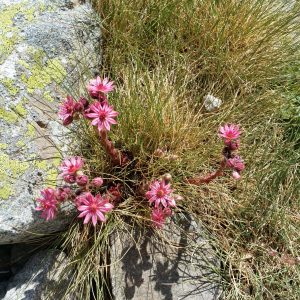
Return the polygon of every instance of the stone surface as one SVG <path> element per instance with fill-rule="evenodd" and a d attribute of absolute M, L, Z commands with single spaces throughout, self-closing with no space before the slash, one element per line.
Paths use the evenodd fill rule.
<path fill-rule="evenodd" d="M 40 189 L 46 186 L 54 186 L 57 178 L 57 167 L 61 159 L 61 150 L 66 150 L 62 145 L 63 128 L 56 120 L 57 103 L 68 93 L 76 97 L 79 92 L 79 76 L 96 67 L 99 60 L 100 48 L 100 34 L 99 23 L 90 6 L 79 1 L 57 0 L 0 0 L 0 134 L 0 244 L 14 243 L 23 241 L 38 234 L 50 233 L 62 229 L 73 215 L 67 207 L 58 219 L 52 222 L 45 222 L 34 209 L 35 205 L 34 200 L 39 194 Z"/>
<path fill-rule="evenodd" d="M 67 270 L 67 265 L 68 261 L 64 253 L 54 250 L 44 250 L 34 255 L 14 277 L 10 281 L 7 287 L 7 291 L 3 299 L 4 300 L 32 300 L 55 299 L 62 299 L 66 292 L 69 281 L 68 280 L 70 274 Z"/>
<path fill-rule="evenodd" d="M 221 104 L 222 104 L 222 100 L 210 94 L 207 94 L 207 95 L 203 97 L 204 102 L 203 103 L 206 110 L 210 112 L 215 110 L 219 108 L 220 108 Z"/>
<path fill-rule="evenodd" d="M 212 300 L 217 299 L 220 294 L 218 286 L 219 278 L 214 270 L 219 269 L 218 260 L 215 258 L 213 250 L 201 233 L 200 228 L 190 217 L 180 214 L 176 218 L 175 222 L 172 222 L 162 231 L 164 243 L 159 239 L 155 238 L 150 232 L 139 232 L 135 231 L 133 235 L 135 239 L 127 234 L 115 234 L 112 239 L 111 268 L 112 289 L 116 300 L 126 299 L 139 300 L 177 300 L 181 299 L 192 300 Z"/>

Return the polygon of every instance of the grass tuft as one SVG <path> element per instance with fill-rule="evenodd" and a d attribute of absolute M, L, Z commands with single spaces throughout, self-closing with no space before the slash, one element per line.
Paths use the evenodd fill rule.
<path fill-rule="evenodd" d="M 73 136 L 76 141 L 76 153 L 85 157 L 88 167 L 87 173 L 93 176 L 102 175 L 109 182 L 122 182 L 125 186 L 124 200 L 112 214 L 107 224 L 96 230 L 74 223 L 66 233 L 64 246 L 69 253 L 76 271 L 74 285 L 69 289 L 76 290 L 84 300 L 92 294 L 92 299 L 108 299 L 110 288 L 107 279 L 109 271 L 109 238 L 111 234 L 120 230 L 127 230 L 128 218 L 132 220 L 129 224 L 148 225 L 149 210 L 145 209 L 145 199 L 137 191 L 137 186 L 142 182 L 148 182 L 167 173 L 172 174 L 172 185 L 184 199 L 179 205 L 179 210 L 187 211 L 197 218 L 210 233 L 211 239 L 222 262 L 221 271 L 225 299 L 299 299 L 300 293 L 299 250 L 299 214 L 300 202 L 299 151 L 296 147 L 295 135 L 290 133 L 293 124 L 299 127 L 299 122 L 289 116 L 283 120 L 283 113 L 289 111 L 290 99 L 295 99 L 299 92 L 295 88 L 297 72 L 291 65 L 300 57 L 297 37 L 299 33 L 299 4 L 292 5 L 281 1 L 259 0 L 240 1 L 230 0 L 154 0 L 142 1 L 106 0 L 100 1 L 95 0 L 94 5 L 102 17 L 103 31 L 103 73 L 116 81 L 117 91 L 108 99 L 120 113 L 117 126 L 109 136 L 117 147 L 129 153 L 134 159 L 127 168 L 122 169 L 111 166 L 94 132 L 83 120 L 73 131 Z M 193 186 L 186 183 L 185 179 L 196 174 L 206 174 L 218 168 L 222 144 L 217 135 L 218 126 L 225 122 L 239 123 L 243 129 L 241 154 L 245 159 L 247 167 L 240 182 L 235 182 L 227 176 L 220 178 L 206 186 Z M 208 92 L 220 98 L 223 102 L 220 108 L 208 113 L 203 106 L 203 98 Z M 162 159 L 155 156 L 156 149 L 162 149 L 166 154 Z"/>

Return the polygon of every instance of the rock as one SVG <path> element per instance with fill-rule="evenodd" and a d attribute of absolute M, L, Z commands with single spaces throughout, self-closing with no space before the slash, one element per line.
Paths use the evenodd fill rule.
<path fill-rule="evenodd" d="M 111 269 L 112 291 L 116 300 L 126 299 L 139 300 L 177 300 L 181 299 L 192 300 L 210 300 L 217 299 L 219 292 L 218 284 L 219 278 L 217 274 L 213 271 L 219 268 L 217 260 L 211 247 L 206 239 L 204 238 L 199 226 L 189 217 L 182 214 L 176 216 L 176 221 L 171 223 L 163 229 L 164 242 L 156 238 L 150 231 L 146 232 L 138 231 L 133 232 L 134 239 L 127 234 L 114 234 L 111 246 Z"/>
<path fill-rule="evenodd" d="M 10 258 L 10 268 L 12 275 L 16 275 L 18 272 L 32 256 L 43 249 L 41 243 L 36 241 L 35 243 L 29 243 L 9 244 L 11 245 Z"/>
<path fill-rule="evenodd" d="M 0 299 L 3 299 L 6 293 L 8 284 L 8 281 L 0 281 Z"/>
<path fill-rule="evenodd" d="M 96 68 L 99 60 L 100 34 L 99 23 L 90 6 L 79 1 L 57 0 L 0 0 L 0 146 L 0 244 L 15 243 L 21 242 L 38 234 L 46 234 L 63 229 L 73 215 L 68 206 L 64 211 L 55 221 L 45 222 L 34 209 L 35 205 L 34 199 L 38 196 L 41 189 L 46 186 L 55 186 L 57 174 L 57 167 L 61 159 L 61 150 L 66 151 L 64 136 L 66 132 L 57 121 L 56 116 L 57 105 L 68 92 L 75 97 L 79 95 L 79 73 L 81 78 L 90 70 Z"/>
<path fill-rule="evenodd" d="M 63 299 L 67 289 L 69 281 L 68 279 L 71 273 L 67 271 L 67 265 L 68 261 L 64 253 L 56 250 L 44 250 L 34 255 L 14 277 L 10 281 L 7 287 L 7 291 L 3 299 L 4 300 L 30 300 Z"/>
<path fill-rule="evenodd" d="M 218 109 L 221 105 L 222 104 L 222 100 L 210 94 L 207 94 L 207 95 L 203 97 L 204 102 L 203 103 L 206 110 L 210 112 L 211 111 Z"/>

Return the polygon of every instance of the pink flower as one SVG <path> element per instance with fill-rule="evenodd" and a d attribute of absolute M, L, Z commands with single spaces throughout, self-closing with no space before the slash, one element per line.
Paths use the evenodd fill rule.
<path fill-rule="evenodd" d="M 39 206 L 36 207 L 35 210 L 40 211 L 42 211 L 41 217 L 46 219 L 47 221 L 53 219 L 54 219 L 55 216 L 57 212 L 57 206 L 58 202 L 56 198 L 56 194 L 54 189 L 50 188 L 47 188 L 41 191 L 42 197 L 43 198 L 38 198 L 37 201 L 39 202 Z"/>
<path fill-rule="evenodd" d="M 63 120 L 63 124 L 66 126 L 70 124 L 73 120 L 73 114 L 74 116 L 76 102 L 74 100 L 71 96 L 67 96 L 67 97 L 63 104 L 61 104 L 59 110 L 58 115 L 61 120 Z"/>
<path fill-rule="evenodd" d="M 98 187 L 102 186 L 103 182 L 103 179 L 101 177 L 97 177 L 93 179 L 91 183 L 94 187 Z"/>
<path fill-rule="evenodd" d="M 245 169 L 245 165 L 243 161 L 240 156 L 236 156 L 238 155 L 234 156 L 234 157 L 227 160 L 227 166 L 230 168 L 234 169 L 239 172 L 243 171 Z"/>
<path fill-rule="evenodd" d="M 146 194 L 146 196 L 150 203 L 155 203 L 155 208 L 157 208 L 161 202 L 164 208 L 165 207 L 169 206 L 174 207 L 176 206 L 175 200 L 171 196 L 172 191 L 170 185 L 171 184 L 166 184 L 164 180 L 160 181 L 155 180 L 152 184 L 151 183 L 150 189 Z"/>
<path fill-rule="evenodd" d="M 65 159 L 61 165 L 60 168 L 61 172 L 62 170 L 62 175 L 76 175 L 76 172 L 80 170 L 82 167 L 84 163 L 82 158 L 80 157 L 70 157 L 72 158 Z M 63 179 L 67 182 L 66 178 Z"/>
<path fill-rule="evenodd" d="M 95 126 L 97 125 L 98 127 L 99 132 L 102 131 L 109 131 L 110 129 L 110 125 L 113 124 L 117 124 L 116 120 L 114 119 L 118 114 L 118 112 L 114 111 L 112 106 L 110 106 L 106 103 L 95 102 L 95 103 L 90 106 L 89 114 L 87 112 L 86 116 L 92 120 L 91 124 Z"/>
<path fill-rule="evenodd" d="M 102 94 L 100 93 L 106 94 L 110 92 L 115 88 L 114 83 L 113 81 L 109 81 L 109 79 L 108 78 L 104 78 L 103 80 L 98 76 L 96 79 L 90 80 L 89 84 L 87 87 L 89 93 L 91 97 L 95 99 L 99 99 L 99 96 Z"/>
<path fill-rule="evenodd" d="M 77 185 L 82 186 L 86 186 L 88 183 L 88 176 L 87 176 L 83 174 L 81 175 L 76 176 L 76 181 Z"/>
<path fill-rule="evenodd" d="M 224 141 L 227 142 L 237 139 L 238 139 L 241 133 L 238 125 L 230 124 L 225 124 L 225 125 L 220 127 L 219 132 L 220 137 L 222 137 L 226 140 Z"/>
<path fill-rule="evenodd" d="M 85 193 L 85 195 L 81 197 L 80 198 L 81 204 L 78 208 L 79 211 L 81 211 L 79 218 L 85 218 L 83 224 L 87 224 L 91 219 L 93 224 L 95 227 L 99 219 L 102 223 L 106 221 L 104 214 L 112 210 L 114 206 L 110 203 L 109 204 L 108 199 L 104 199 L 100 194 L 98 194 L 94 197 L 91 193 Z"/>
<path fill-rule="evenodd" d="M 165 215 L 164 211 L 160 208 L 155 208 L 152 210 L 151 219 L 153 223 L 153 227 L 154 226 L 158 228 L 162 228 L 165 222 L 166 215 Z"/>

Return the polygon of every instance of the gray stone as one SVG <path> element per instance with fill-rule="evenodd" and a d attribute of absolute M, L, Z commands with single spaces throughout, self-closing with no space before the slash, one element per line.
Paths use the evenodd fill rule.
<path fill-rule="evenodd" d="M 220 108 L 221 104 L 222 104 L 222 100 L 210 94 L 207 94 L 207 95 L 203 97 L 204 102 L 203 103 L 206 110 L 210 112 L 215 110 L 219 108 Z"/>
<path fill-rule="evenodd" d="M 67 267 L 68 261 L 64 253 L 56 250 L 44 250 L 34 255 L 14 277 L 10 281 L 7 287 L 7 291 L 3 299 L 4 300 L 30 300 L 63 299 L 63 298 L 67 292 L 67 288 L 69 283 L 69 278 L 71 274 Z"/>
<path fill-rule="evenodd" d="M 57 167 L 67 146 L 66 137 L 68 130 L 63 128 L 57 120 L 56 113 L 58 104 L 68 93 L 75 97 L 80 94 L 79 77 L 90 76 L 90 70 L 96 68 L 99 61 L 100 51 L 100 35 L 99 22 L 92 9 L 88 4 L 83 4 L 79 1 L 57 0 L 0 0 L 0 139 L 0 244 L 17 243 L 42 234 L 46 234 L 63 229 L 73 216 L 70 206 L 65 207 L 64 212 L 60 214 L 56 220 L 49 222 L 44 221 L 34 209 L 36 205 L 34 200 L 39 194 L 40 190 L 46 186 L 56 186 Z"/>
<path fill-rule="evenodd" d="M 112 291 L 116 300 L 130 299 L 135 300 L 177 300 L 181 299 L 194 300 L 209 300 L 218 299 L 220 292 L 218 283 L 219 277 L 216 272 L 219 268 L 219 263 L 211 247 L 201 231 L 199 226 L 189 217 L 181 214 L 176 217 L 175 222 L 170 222 L 161 232 L 161 237 L 159 238 L 149 231 L 147 232 L 134 230 L 131 236 L 127 233 L 114 234 L 112 239 L 111 248 L 111 269 Z"/>

